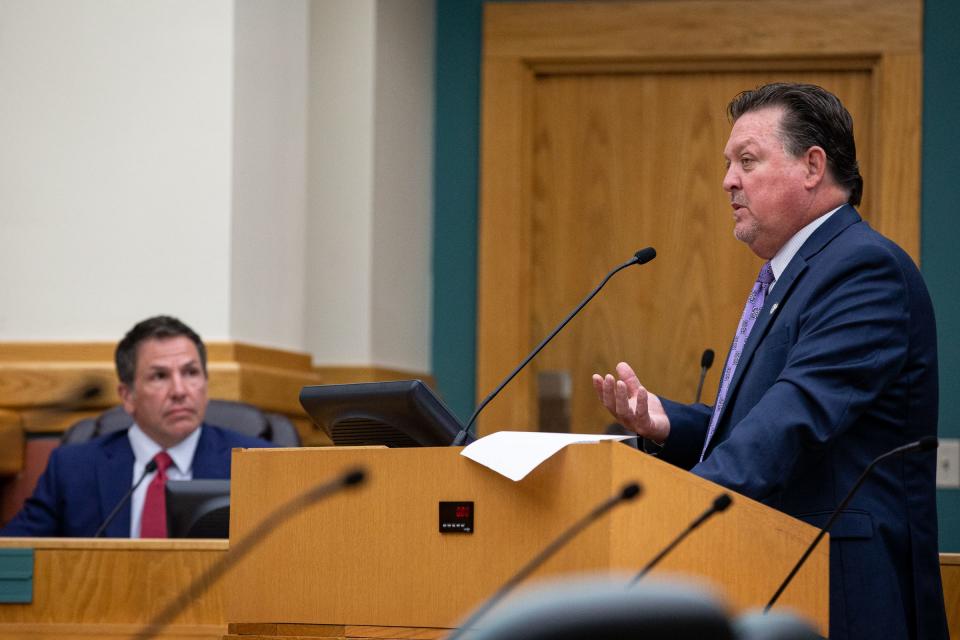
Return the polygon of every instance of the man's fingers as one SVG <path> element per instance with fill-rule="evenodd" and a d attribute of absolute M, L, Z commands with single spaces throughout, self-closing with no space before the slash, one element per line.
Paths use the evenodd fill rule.
<path fill-rule="evenodd" d="M 598 374 L 593 374 L 592 379 L 592 384 L 598 398 L 601 403 L 604 403 L 604 377 Z"/>
<path fill-rule="evenodd" d="M 616 380 L 611 374 L 607 374 L 604 379 L 604 396 L 605 404 L 612 409 L 615 409 L 616 401 L 615 397 L 616 387 Z"/>
<path fill-rule="evenodd" d="M 627 386 L 622 380 L 617 380 L 616 385 L 615 402 L 616 414 L 620 419 L 628 423 L 627 426 L 631 426 L 633 422 L 634 416 L 630 406 L 630 398 Z"/>
<path fill-rule="evenodd" d="M 621 362 L 616 366 L 617 373 L 620 379 L 626 383 L 628 392 L 631 396 L 636 394 L 641 387 L 640 381 L 631 367 L 626 362 Z"/>
<path fill-rule="evenodd" d="M 649 403 L 649 395 L 647 390 L 638 383 L 638 388 L 636 394 L 636 412 L 638 416 L 646 416 L 649 412 L 648 401 Z"/>
<path fill-rule="evenodd" d="M 628 363 L 624 362 L 619 362 L 616 367 L 616 371 L 618 376 L 621 380 L 625 380 L 629 378 L 637 378 L 635 373 Z"/>

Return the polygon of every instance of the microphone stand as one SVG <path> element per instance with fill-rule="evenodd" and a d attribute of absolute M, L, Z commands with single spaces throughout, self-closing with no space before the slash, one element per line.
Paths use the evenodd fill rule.
<path fill-rule="evenodd" d="M 457 435 L 450 446 L 462 446 L 471 432 L 471 428 L 478 415 L 521 370 L 586 306 L 615 274 L 624 269 L 635 264 L 645 264 L 656 257 L 656 251 L 650 246 L 635 253 L 631 259 L 613 269 L 579 304 L 553 331 L 536 346 L 533 350 L 479 405 L 464 428 Z"/>
<path fill-rule="evenodd" d="M 777 601 L 807 559 L 851 500 L 872 470 L 877 464 L 895 455 L 917 451 L 929 451 L 938 447 L 938 439 L 934 436 L 926 436 L 917 441 L 896 448 L 883 454 L 872 461 L 861 474 L 856 482 L 832 514 L 828 521 L 809 546 L 764 608 L 764 613 L 768 612 Z"/>

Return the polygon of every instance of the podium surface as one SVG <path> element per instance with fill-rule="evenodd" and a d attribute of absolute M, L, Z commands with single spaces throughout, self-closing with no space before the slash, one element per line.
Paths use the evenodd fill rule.
<path fill-rule="evenodd" d="M 233 572 L 227 594 L 227 619 L 232 623 L 320 624 L 452 628 L 567 527 L 632 480 L 643 484 L 642 497 L 618 507 L 587 529 L 527 580 L 583 572 L 635 573 L 712 502 L 723 488 L 617 442 L 568 446 L 517 483 L 459 455 L 460 448 L 381 449 L 364 448 L 237 450 L 233 460 L 231 543 L 235 543 L 276 506 L 356 465 L 365 468 L 369 476 L 364 486 L 332 496 L 279 525 Z M 703 579 L 720 592 L 734 611 L 763 606 L 815 535 L 817 529 L 740 495 L 733 494 L 734 504 L 684 541 L 649 578 L 667 574 Z M 828 627 L 828 542 L 824 540 L 777 604 L 809 619 L 825 634 Z M 474 533 L 440 533 L 440 501 L 473 502 Z"/>

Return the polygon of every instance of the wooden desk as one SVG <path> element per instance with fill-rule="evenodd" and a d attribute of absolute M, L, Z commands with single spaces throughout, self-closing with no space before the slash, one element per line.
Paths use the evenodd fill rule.
<path fill-rule="evenodd" d="M 32 604 L 0 604 L 0 640 L 47 639 L 119 640 L 130 637 L 162 607 L 172 595 L 227 551 L 227 541 L 172 540 L 168 541 L 0 538 L 0 548 L 35 548 L 34 595 Z M 224 609 L 226 582 L 222 581 L 180 616 L 161 637 L 165 640 L 221 640 L 228 630 Z M 940 558 L 950 636 L 960 638 L 960 554 L 942 553 Z M 353 638 L 395 637 L 399 629 L 383 629 L 379 636 L 372 627 L 345 627 L 338 637 Z M 235 625 L 231 638 L 254 634 L 263 637 L 282 633 L 279 629 L 265 629 L 260 625 Z M 442 630 L 408 629 L 405 638 L 439 638 L 444 634 Z"/>
<path fill-rule="evenodd" d="M 940 560 L 941 574 L 943 583 L 944 597 L 949 630 L 951 638 L 960 638 L 960 553 L 940 553 Z"/>
<path fill-rule="evenodd" d="M 34 548 L 33 602 L 29 604 L 0 604 L 0 640 L 46 639 L 55 640 L 91 639 L 118 640 L 131 637 L 178 593 L 227 551 L 227 540 L 125 540 L 38 538 L 0 538 L 0 548 Z M 166 640 L 221 640 L 227 630 L 224 601 L 226 578 L 189 606 L 160 637 Z"/>

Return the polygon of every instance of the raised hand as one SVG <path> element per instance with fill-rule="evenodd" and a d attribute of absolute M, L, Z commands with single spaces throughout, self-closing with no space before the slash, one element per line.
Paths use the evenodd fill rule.
<path fill-rule="evenodd" d="M 624 427 L 658 443 L 663 443 L 669 435 L 670 427 L 669 420 L 658 397 L 643 387 L 633 370 L 626 362 L 619 362 L 616 368 L 616 379 L 612 373 L 604 376 L 595 373 L 592 377 L 593 385 L 600 401 L 606 408 Z"/>

